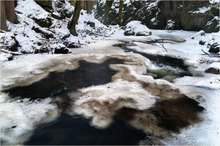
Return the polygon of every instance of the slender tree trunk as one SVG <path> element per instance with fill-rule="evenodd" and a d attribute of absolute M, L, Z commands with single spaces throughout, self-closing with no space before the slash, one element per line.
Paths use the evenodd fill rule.
<path fill-rule="evenodd" d="M 84 3 L 84 9 L 87 10 L 87 13 L 91 13 L 93 9 L 94 4 L 95 6 L 96 1 L 94 0 L 85 0 Z"/>
<path fill-rule="evenodd" d="M 119 3 L 119 23 L 118 23 L 121 27 L 123 20 L 123 13 L 122 15 L 123 7 L 123 0 L 120 0 Z"/>
<path fill-rule="evenodd" d="M 5 11 L 8 22 L 9 21 L 16 24 L 18 23 L 17 15 L 15 13 L 15 4 L 14 0 L 6 0 L 4 1 L 5 5 Z"/>
<path fill-rule="evenodd" d="M 74 13 L 71 20 L 68 25 L 68 28 L 69 30 L 72 35 L 77 36 L 78 35 L 76 31 L 76 25 L 78 21 L 80 14 L 80 13 L 82 6 L 82 2 L 83 1 L 77 0 L 75 6 Z"/>
<path fill-rule="evenodd" d="M 69 3 L 74 6 L 75 6 L 76 0 L 69 0 Z"/>
<path fill-rule="evenodd" d="M 106 0 L 105 8 L 104 13 L 104 19 L 103 23 L 106 24 L 110 23 L 108 22 L 108 18 L 109 12 L 113 2 L 113 0 Z"/>
<path fill-rule="evenodd" d="M 8 29 L 6 23 L 6 17 L 5 10 L 5 6 L 3 1 L 0 1 L 1 14 L 1 18 L 0 22 L 1 20 L 1 25 L 0 29 L 7 31 L 8 31 Z"/>

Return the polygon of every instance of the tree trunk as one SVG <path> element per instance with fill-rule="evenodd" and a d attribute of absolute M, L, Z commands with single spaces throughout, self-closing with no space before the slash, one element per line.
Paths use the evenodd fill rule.
<path fill-rule="evenodd" d="M 76 2 L 76 0 L 69 0 L 69 2 L 71 5 L 75 6 Z"/>
<path fill-rule="evenodd" d="M 18 23 L 17 15 L 15 13 L 15 4 L 14 0 L 9 0 L 11 1 L 6 0 L 4 1 L 5 5 L 5 11 L 8 22 L 9 21 L 16 24 Z"/>
<path fill-rule="evenodd" d="M 110 23 L 108 22 L 108 18 L 109 12 L 113 2 L 113 0 L 106 0 L 105 8 L 104 13 L 104 19 L 103 23 L 106 24 Z"/>
<path fill-rule="evenodd" d="M 122 25 L 123 17 L 122 13 L 123 7 L 123 0 L 120 0 L 119 3 L 119 23 L 118 23 L 120 27 Z"/>
<path fill-rule="evenodd" d="M 82 6 L 82 1 L 78 0 L 77 0 L 75 6 L 74 13 L 71 20 L 68 25 L 68 28 L 71 34 L 75 36 L 77 36 L 78 35 L 76 31 L 76 25 L 80 15 L 80 13 Z"/>
<path fill-rule="evenodd" d="M 8 29 L 6 23 L 6 17 L 5 10 L 5 6 L 3 1 L 0 1 L 1 15 L 1 25 L 0 29 L 7 31 L 8 31 Z"/>
<path fill-rule="evenodd" d="M 84 3 L 84 9 L 87 10 L 87 13 L 91 13 L 93 9 L 94 4 L 95 6 L 96 1 L 94 0 L 85 0 Z"/>

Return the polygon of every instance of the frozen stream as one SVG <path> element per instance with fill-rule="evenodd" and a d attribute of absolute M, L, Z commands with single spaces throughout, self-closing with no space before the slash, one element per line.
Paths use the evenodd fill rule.
<path fill-rule="evenodd" d="M 191 53 L 194 57 L 189 56 L 186 51 L 173 49 L 178 43 L 167 44 L 168 53 L 158 45 L 145 43 L 143 37 L 133 38 L 126 38 L 119 41 L 117 39 L 99 42 L 90 45 L 83 48 L 72 50 L 72 54 L 66 55 L 34 55 L 18 56 L 13 61 L 1 62 L 1 70 L 0 119 L 0 138 L 1 144 L 25 144 L 29 145 L 48 144 L 52 145 L 61 144 L 139 144 L 194 145 L 220 145 L 219 135 L 220 131 L 220 116 L 218 112 L 220 109 L 220 76 L 203 72 L 210 65 L 206 62 L 218 62 L 220 58 L 212 58 L 208 56 L 202 56 L 199 51 Z M 123 44 L 125 40 L 133 42 Z M 184 43 L 179 45 L 184 48 Z M 200 62 L 205 59 L 205 63 Z"/>

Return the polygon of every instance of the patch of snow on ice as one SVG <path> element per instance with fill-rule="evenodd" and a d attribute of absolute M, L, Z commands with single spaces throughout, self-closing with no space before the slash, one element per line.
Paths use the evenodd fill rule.
<path fill-rule="evenodd" d="M 213 68 L 218 69 L 220 70 L 220 62 L 215 62 L 211 64 L 210 63 L 209 68 Z"/>
<path fill-rule="evenodd" d="M 4 94 L 0 94 L 0 125 L 0 142 L 1 140 L 5 142 L 7 143 L 5 144 L 15 144 L 23 142 L 29 137 L 31 133 L 37 125 L 48 122 L 53 120 L 58 116 L 57 107 L 54 105 L 50 104 L 51 100 L 51 99 L 48 98 L 43 100 L 37 101 L 30 101 L 27 99 L 18 100 L 10 101 L 6 101 L 10 98 L 8 96 Z"/>
<path fill-rule="evenodd" d="M 152 95 L 142 88 L 140 84 L 136 82 L 132 82 L 124 81 L 119 79 L 113 82 L 103 85 L 85 88 L 80 90 L 80 91 L 85 94 L 77 100 L 72 108 L 74 109 L 72 110 L 78 114 L 81 114 L 87 117 L 91 117 L 92 119 L 92 124 L 97 127 L 102 128 L 108 126 L 112 121 L 113 116 L 116 111 L 124 107 L 137 109 L 142 110 L 150 108 L 156 101 L 156 97 Z M 104 106 L 106 105 L 103 103 L 108 103 L 108 106 Z M 113 112 L 114 113 L 109 113 L 109 112 Z M 93 107 L 93 103 L 94 101 L 94 105 Z"/>
<path fill-rule="evenodd" d="M 220 89 L 220 76 L 215 76 L 211 77 L 206 77 L 208 78 L 200 77 L 186 77 L 180 78 L 176 80 L 175 81 L 175 82 L 177 85 L 186 86 L 186 85 L 190 86 L 194 86 L 202 88 L 206 88 L 215 90 L 216 89 Z"/>
<path fill-rule="evenodd" d="M 174 133 L 173 138 L 168 138 L 163 142 L 167 145 L 200 145 L 215 146 L 219 146 L 220 144 L 219 133 L 220 135 L 220 124 L 219 126 L 220 120 L 219 112 L 220 108 L 220 90 L 213 90 L 201 88 L 190 86 L 181 86 L 181 90 L 188 96 L 200 101 L 200 103 L 206 110 L 204 114 L 202 114 L 203 121 L 200 123 L 191 126 L 181 131 L 180 134 L 175 134 Z M 184 78 L 186 79 L 179 81 L 182 82 L 188 82 L 186 83 L 194 82 L 194 78 Z"/>

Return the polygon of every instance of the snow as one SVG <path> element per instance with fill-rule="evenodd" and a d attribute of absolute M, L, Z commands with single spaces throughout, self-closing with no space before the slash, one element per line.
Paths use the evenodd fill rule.
<path fill-rule="evenodd" d="M 0 53 L 0 60 L 1 62 L 6 61 L 10 60 L 8 58 L 12 57 L 13 56 L 9 53 Z"/>
<path fill-rule="evenodd" d="M 47 48 L 50 53 L 53 53 L 54 47 L 52 44 L 57 41 L 61 46 L 65 42 L 70 42 L 78 44 L 82 44 L 84 45 L 107 37 L 114 36 L 122 35 L 123 31 L 119 27 L 111 26 L 108 27 L 104 25 L 96 19 L 94 18 L 94 14 L 87 14 L 86 11 L 82 10 L 76 29 L 79 35 L 78 37 L 71 35 L 67 27 L 70 17 L 63 20 L 54 19 L 51 14 L 46 11 L 38 5 L 36 3 L 34 0 L 25 0 L 23 1 L 18 1 L 18 4 L 16 8 L 17 13 L 19 22 L 18 24 L 14 24 L 9 22 L 7 24 L 11 32 L 10 35 L 15 37 L 19 44 L 18 51 L 26 53 L 32 53 L 43 48 Z M 39 25 L 32 18 L 43 19 L 47 19 L 47 18 L 52 20 L 52 24 L 49 29 L 47 28 L 40 27 L 43 31 L 53 35 L 53 38 L 46 39 L 39 33 L 35 32 L 32 28 L 34 27 L 39 28 Z M 64 8 L 70 11 L 73 11 L 74 8 L 67 2 Z M 1 32 L 0 39 L 1 41 L 6 39 L 11 42 L 5 34 Z M 95 27 L 93 28 L 86 23 L 94 23 Z M 9 33 L 6 33 L 8 35 Z M 56 13 L 58 12 L 53 12 Z"/>
<path fill-rule="evenodd" d="M 142 110 L 150 108 L 156 101 L 156 97 L 152 95 L 142 88 L 141 85 L 135 82 L 130 82 L 121 80 L 117 80 L 113 82 L 103 85 L 82 89 L 80 90 L 84 95 L 79 98 L 74 104 L 72 108 L 75 113 L 83 115 L 87 117 L 92 117 L 92 124 L 97 127 L 102 128 L 106 127 L 110 125 L 113 119 L 113 115 L 115 114 L 114 112 L 124 107 Z M 100 102 L 100 106 L 89 107 L 89 103 L 95 101 Z M 110 103 L 109 104 L 108 106 L 112 106 L 112 108 L 108 109 L 108 107 L 104 106 L 101 104 L 106 102 Z M 115 104 L 119 104 L 116 107 Z M 113 113 L 109 113 L 109 112 L 113 112 Z"/>
<path fill-rule="evenodd" d="M 0 132 L 0 141 L 4 141 L 8 143 L 5 144 L 10 144 L 21 143 L 25 141 L 31 135 L 31 131 L 33 131 L 36 126 L 43 123 L 46 123 L 55 119 L 58 115 L 57 109 L 55 105 L 51 104 L 50 105 L 51 99 L 46 99 L 39 101 L 29 101 L 29 99 L 14 100 L 10 100 L 8 96 L 4 94 L 0 94 Z"/>
<path fill-rule="evenodd" d="M 6 61 L 13 56 L 9 53 L 0 52 L 0 90 L 11 88 L 17 86 L 22 86 L 29 85 L 47 76 L 49 72 L 58 71 L 63 71 L 67 69 L 75 69 L 79 66 L 77 60 L 82 59 L 92 62 L 99 63 L 106 59 L 114 56 L 126 60 L 125 64 L 110 65 L 110 68 L 120 71 L 117 75 L 113 76 L 113 82 L 102 85 L 79 89 L 82 94 L 76 102 L 72 104 L 72 114 L 81 114 L 92 119 L 92 124 L 100 128 L 108 126 L 112 121 L 114 113 L 107 114 L 103 114 L 105 110 L 115 111 L 123 107 L 128 107 L 141 110 L 150 108 L 159 98 L 156 94 L 170 98 L 174 98 L 172 93 L 178 89 L 178 94 L 183 93 L 196 100 L 205 108 L 205 112 L 201 114 L 204 120 L 181 130 L 180 134 L 174 134 L 169 138 L 161 139 L 166 145 L 220 145 L 219 135 L 220 129 L 220 118 L 219 114 L 220 106 L 220 75 L 208 74 L 204 72 L 208 68 L 213 68 L 220 69 L 220 61 L 219 57 L 205 55 L 203 51 L 208 52 L 207 45 L 220 41 L 220 33 L 211 33 L 176 30 L 152 30 L 143 25 L 138 21 L 131 21 L 126 26 L 126 30 L 124 30 L 118 26 L 105 26 L 101 22 L 94 18 L 94 14 L 86 14 L 85 11 L 81 11 L 81 15 L 77 27 L 78 37 L 70 35 L 66 40 L 57 41 L 70 34 L 67 25 L 70 19 L 60 20 L 52 19 L 53 23 L 50 30 L 55 33 L 55 38 L 47 40 L 43 40 L 41 35 L 32 30 L 32 26 L 39 26 L 30 18 L 44 18 L 51 17 L 49 13 L 36 4 L 33 0 L 19 0 L 16 9 L 20 24 L 14 24 L 7 22 L 11 33 L 0 33 L 1 43 L 6 37 L 9 45 L 14 43 L 12 37 L 16 38 L 20 45 L 18 52 L 27 52 L 31 53 L 41 48 L 35 43 L 40 42 L 52 50 L 57 47 L 64 47 L 63 41 L 79 43 L 83 44 L 82 48 L 76 49 L 72 49 L 72 54 L 66 55 L 38 54 L 34 54 L 15 56 L 12 61 Z M 31 134 L 39 124 L 46 123 L 53 120 L 59 115 L 59 111 L 56 105 L 52 103 L 52 98 L 32 101 L 18 97 L 13 99 L 4 93 L 0 92 L 0 141 L 3 140 L 10 144 L 22 144 Z M 156 54 L 172 56 L 182 59 L 189 67 L 194 76 L 191 77 L 187 76 L 175 79 L 173 83 L 160 79 L 156 80 L 151 76 L 143 75 L 148 68 L 155 68 L 148 59 L 134 53 L 125 52 L 120 48 L 112 45 L 121 43 L 121 41 L 137 45 L 128 47 L 131 49 L 151 54 Z M 108 102 L 111 104 L 118 102 L 118 105 L 112 109 L 107 109 L 107 107 L 100 106 L 89 108 L 87 103 L 94 101 L 101 103 Z M 136 80 L 155 85 L 154 89 L 143 89 L 140 83 L 132 80 L 127 81 L 123 75 L 128 75 Z M 133 30 L 136 33 L 153 34 L 150 36 L 124 36 L 124 31 Z M 150 44 L 145 42 L 157 39 L 162 39 L 166 40 L 162 47 L 160 43 Z M 169 88 L 169 92 L 161 93 L 158 90 L 166 84 Z M 210 9 L 203 7 L 193 13 L 204 13 Z M 68 4 L 66 8 L 72 11 L 73 7 Z M 154 2 L 149 6 L 149 9 L 156 6 Z M 87 22 L 94 23 L 95 27 L 89 26 Z M 173 24 L 171 19 L 168 23 L 170 28 Z M 204 41 L 205 45 L 198 44 L 200 40 Z M 218 0 L 211 0 L 212 3 L 220 1 Z M 123 68 L 127 69 L 127 73 L 123 72 Z M 101 115 L 94 113 L 96 109 Z M 128 0 L 124 3 L 129 4 Z M 163 47 L 167 49 L 166 53 Z M 45 31 L 50 31 L 44 28 Z"/>
<path fill-rule="evenodd" d="M 192 85 L 188 86 L 181 86 L 181 90 L 189 96 L 196 100 L 200 101 L 200 103 L 206 110 L 204 114 L 202 116 L 204 121 L 200 123 L 194 125 L 182 130 L 179 134 L 174 134 L 172 138 L 165 139 L 164 142 L 167 145 L 201 145 L 214 146 L 218 146 L 220 143 L 219 135 L 220 131 L 220 124 L 219 126 L 220 120 L 219 112 L 220 108 L 220 90 L 213 90 L 195 87 Z M 195 82 L 193 78 L 186 78 L 181 82 Z"/>
<path fill-rule="evenodd" d="M 211 4 L 218 3 L 220 3 L 220 0 L 209 0 Z"/>
<path fill-rule="evenodd" d="M 212 68 L 219 69 L 220 71 L 220 62 L 215 62 L 211 64 L 210 64 L 208 68 Z"/>
<path fill-rule="evenodd" d="M 201 13 L 205 13 L 210 10 L 210 7 L 202 7 L 200 8 L 197 9 L 199 10 L 192 12 L 196 14 Z"/>
<path fill-rule="evenodd" d="M 167 24 L 166 29 L 170 29 L 174 28 L 175 24 L 175 22 L 171 19 L 167 21 Z M 154 20 L 151 21 L 154 22 Z"/>
<path fill-rule="evenodd" d="M 218 66 L 219 62 L 215 63 L 220 58 L 211 58 L 208 56 L 201 55 L 201 46 L 197 45 L 197 41 L 190 38 L 197 32 L 151 30 L 153 35 L 149 38 L 143 37 L 136 37 L 132 36 L 128 37 L 120 38 L 113 37 L 112 40 L 100 40 L 95 43 L 88 44 L 82 48 L 73 50 L 73 54 L 67 55 L 61 55 L 35 54 L 15 57 L 13 61 L 1 63 L 1 69 L 4 79 L 1 78 L 1 84 L 9 87 L 21 78 L 23 80 L 28 79 L 30 72 L 34 75 L 43 74 L 42 68 L 52 71 L 59 69 L 63 70 L 67 68 L 56 64 L 59 62 L 64 65 L 70 67 L 74 59 L 72 58 L 86 58 L 91 61 L 95 62 L 99 62 L 107 56 L 113 56 L 120 53 L 124 58 L 126 55 L 135 56 L 135 53 L 125 53 L 117 47 L 111 46 L 118 43 L 122 40 L 133 41 L 137 46 L 135 48 L 145 52 L 148 47 L 147 51 L 160 54 L 166 53 L 164 49 L 157 45 L 144 44 L 144 40 L 167 37 L 172 38 L 178 37 L 186 41 L 179 43 L 166 43 L 165 46 L 167 47 L 169 55 L 181 55 L 180 58 L 187 58 L 187 61 L 195 70 L 202 67 L 199 71 L 203 76 L 199 77 L 183 77 L 175 80 L 175 85 L 163 80 L 155 80 L 150 76 L 141 75 L 146 71 L 146 66 L 150 67 L 150 62 L 138 55 L 135 57 L 145 63 L 145 67 L 142 65 L 138 67 L 135 65 L 130 64 L 129 70 L 131 75 L 137 79 L 146 82 L 155 83 L 159 86 L 167 84 L 174 90 L 178 88 L 187 95 L 194 96 L 201 95 L 203 99 L 197 99 L 206 109 L 205 113 L 202 115 L 205 120 L 200 123 L 191 126 L 182 130 L 180 134 L 174 135 L 175 138 L 170 138 L 164 140 L 167 145 L 174 144 L 199 144 L 218 145 L 219 143 L 216 132 L 219 132 L 220 128 L 218 125 L 219 121 L 218 108 L 219 110 L 219 98 L 220 80 L 219 75 L 213 75 L 204 73 L 205 67 L 212 66 Z M 87 103 L 94 101 L 105 102 L 103 101 L 115 102 L 121 99 L 134 99 L 135 102 L 120 102 L 121 104 L 117 107 L 133 107 L 141 109 L 147 109 L 153 104 L 157 98 L 151 93 L 155 93 L 156 89 L 153 91 L 144 90 L 139 83 L 126 81 L 115 78 L 114 82 L 103 85 L 85 88 L 79 90 L 84 94 L 75 103 L 72 108 L 73 112 L 91 117 L 92 115 L 92 124 L 100 128 L 105 127 L 111 123 L 113 115 L 109 117 L 105 117 L 108 115 L 96 115 L 86 107 Z M 32 131 L 35 126 L 43 119 L 45 119 L 45 115 L 46 111 L 52 109 L 52 113 L 56 113 L 56 107 L 50 103 L 50 100 L 42 101 L 39 103 L 27 101 L 10 101 L 8 97 L 2 95 L 1 102 L 4 108 L 4 113 L 9 113 L 1 117 L 5 120 L 3 127 L 7 128 L 14 125 L 13 120 L 22 124 L 18 132 L 12 132 L 14 139 L 11 140 L 11 143 L 19 141 L 24 141 L 25 137 L 18 138 L 20 135 L 26 133 L 28 138 L 28 131 Z M 26 116 L 23 114 L 26 110 L 30 110 L 34 108 L 37 109 Z M 205 58 L 213 63 L 199 63 L 198 61 Z M 37 114 L 40 114 L 39 118 L 31 120 L 31 117 Z M 210 135 L 205 133 L 200 135 L 201 131 L 206 131 L 209 130 Z M 103 111 L 103 107 L 93 107 L 97 110 Z M 119 65 L 115 65 L 110 67 L 117 69 L 121 66 Z M 10 135 L 4 134 L 4 139 L 7 139 Z M 71 68 L 75 68 L 78 66 L 76 65 L 71 67 Z M 12 110 L 12 107 L 16 108 L 18 110 Z M 16 113 L 13 111 L 19 111 Z M 32 123 L 29 125 L 26 123 Z"/>
<path fill-rule="evenodd" d="M 150 35 L 150 30 L 144 25 L 142 25 L 140 21 L 132 21 L 126 24 L 126 28 L 125 31 L 131 31 L 135 33 L 136 36 L 138 33 L 141 34 Z"/>
<path fill-rule="evenodd" d="M 208 76 L 206 77 L 185 77 L 177 79 L 175 83 L 178 85 L 184 86 L 188 85 L 192 85 L 196 87 L 204 88 L 208 88 L 213 90 L 218 89 L 220 89 L 220 77 L 218 76 L 211 76 L 213 77 Z"/>

